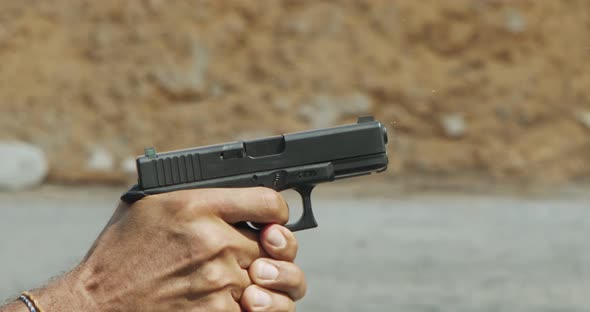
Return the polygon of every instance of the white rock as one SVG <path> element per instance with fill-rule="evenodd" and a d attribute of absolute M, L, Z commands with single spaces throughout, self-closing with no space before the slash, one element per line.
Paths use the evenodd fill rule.
<path fill-rule="evenodd" d="M 334 104 L 330 97 L 326 96 L 317 96 L 307 105 L 302 106 L 299 112 L 300 115 L 310 122 L 312 128 L 322 128 L 334 125 L 337 120 L 339 116 L 339 112 L 337 110 L 337 105 Z"/>
<path fill-rule="evenodd" d="M 240 132 L 233 136 L 233 140 L 240 141 L 244 141 L 258 139 L 268 137 L 275 135 L 279 135 L 269 130 L 259 129 L 258 130 L 248 131 L 244 131 Z"/>
<path fill-rule="evenodd" d="M 447 136 L 455 138 L 461 137 L 465 132 L 466 128 L 466 124 L 463 116 L 455 114 L 450 115 L 442 116 L 441 123 L 443 128 Z"/>
<path fill-rule="evenodd" d="M 99 146 L 94 146 L 87 161 L 87 168 L 91 170 L 106 171 L 111 171 L 114 167 L 114 160 L 112 155 L 105 149 Z"/>
<path fill-rule="evenodd" d="M 225 92 L 224 88 L 221 84 L 217 83 L 213 83 L 209 89 L 209 95 L 212 97 L 219 97 L 223 96 Z"/>
<path fill-rule="evenodd" d="M 193 49 L 192 58 L 188 64 L 182 64 L 168 60 L 163 60 L 162 63 L 155 72 L 155 80 L 157 84 L 171 96 L 180 97 L 189 97 L 201 95 L 203 93 L 206 83 L 205 77 L 209 63 L 209 50 L 205 47 L 195 43 Z"/>
<path fill-rule="evenodd" d="M 136 174 L 136 158 L 131 156 L 126 158 L 120 163 L 120 167 L 121 169 L 125 174 L 132 175 Z"/>
<path fill-rule="evenodd" d="M 48 161 L 43 151 L 37 146 L 22 142 L 8 141 L 0 141 L 0 189 L 12 190 L 16 190 L 28 188 L 41 184 L 47 175 L 48 171 Z"/>
<path fill-rule="evenodd" d="M 341 111 L 342 114 L 355 114 L 355 115 L 368 113 L 370 111 L 372 104 L 371 99 L 367 95 L 360 93 L 354 93 L 344 97 L 340 99 Z"/>
<path fill-rule="evenodd" d="M 281 97 L 281 98 L 276 99 L 273 103 L 274 107 L 279 110 L 282 111 L 286 111 L 290 108 L 291 102 L 288 98 Z"/>
<path fill-rule="evenodd" d="M 519 11 L 513 10 L 507 14 L 506 19 L 506 26 L 509 31 L 513 33 L 520 33 L 526 30 L 526 24 L 524 19 L 522 15 Z"/>
<path fill-rule="evenodd" d="M 578 118 L 581 123 L 586 127 L 590 129 L 590 111 L 583 111 L 579 113 Z"/>
<path fill-rule="evenodd" d="M 351 115 L 359 116 L 368 114 L 371 110 L 372 104 L 371 98 L 362 93 L 355 92 L 353 93 L 341 96 L 321 95 L 316 95 L 308 104 L 301 107 L 299 114 L 310 122 L 313 128 L 322 128 L 334 125 L 342 116 Z"/>

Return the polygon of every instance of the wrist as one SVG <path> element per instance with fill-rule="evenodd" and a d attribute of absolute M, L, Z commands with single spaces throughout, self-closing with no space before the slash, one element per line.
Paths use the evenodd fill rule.
<path fill-rule="evenodd" d="M 5 306 L 0 307 L 0 312 L 29 312 L 29 311 L 25 304 L 21 301 L 17 299 Z"/>
<path fill-rule="evenodd" d="M 96 309 L 81 280 L 83 268 L 78 266 L 76 269 L 53 281 L 44 288 L 31 291 L 44 311 L 48 312 L 61 311 L 59 312 L 76 311 L 82 311 L 95 312 Z"/>

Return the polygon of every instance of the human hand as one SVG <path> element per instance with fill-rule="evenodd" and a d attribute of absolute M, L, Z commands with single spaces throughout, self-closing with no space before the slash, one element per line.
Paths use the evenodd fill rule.
<path fill-rule="evenodd" d="M 279 225 L 288 222 L 288 208 L 283 198 L 276 192 L 266 188 L 246 188 L 242 189 L 204 189 L 175 192 L 149 196 L 130 206 L 121 204 L 79 267 L 67 275 L 67 283 L 82 307 L 87 311 L 245 311 L 295 311 L 294 302 L 305 294 L 305 281 L 302 271 L 292 262 L 297 252 L 297 244 L 293 234 L 287 229 Z M 233 226 L 244 221 L 273 225 L 266 226 L 259 234 L 249 229 Z M 56 302 L 45 301 L 49 305 Z M 67 311 L 63 305 L 60 310 Z M 41 296 L 41 305 L 45 305 Z"/>
<path fill-rule="evenodd" d="M 306 282 L 302 270 L 296 265 L 293 262 L 296 256 L 298 244 L 292 232 L 280 225 L 275 224 L 268 226 L 261 231 L 260 241 L 263 248 L 269 256 L 269 258 L 259 258 L 254 261 L 249 268 L 250 278 L 254 284 L 247 287 L 241 299 L 242 308 L 247 311 L 255 312 L 262 311 L 295 311 L 295 306 L 294 302 L 300 299 L 305 295 L 306 289 Z"/>

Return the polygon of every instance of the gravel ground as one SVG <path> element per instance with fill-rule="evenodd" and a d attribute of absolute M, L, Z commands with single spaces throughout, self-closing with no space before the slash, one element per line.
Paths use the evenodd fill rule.
<path fill-rule="evenodd" d="M 582 194 L 574 197 L 566 196 L 534 199 L 507 197 L 428 195 L 389 199 L 332 199 L 323 197 L 313 201 L 320 228 L 299 233 L 301 249 L 298 261 L 308 275 L 309 295 L 298 305 L 298 311 L 405 311 L 409 312 L 460 311 L 481 312 L 504 311 L 590 311 L 590 249 L 587 241 L 590 236 L 590 198 Z M 117 191 L 91 188 L 64 189 L 58 188 L 45 188 L 33 192 L 0 194 L 0 299 L 12 297 L 21 290 L 41 285 L 50 278 L 73 267 L 82 257 L 113 211 Z"/>

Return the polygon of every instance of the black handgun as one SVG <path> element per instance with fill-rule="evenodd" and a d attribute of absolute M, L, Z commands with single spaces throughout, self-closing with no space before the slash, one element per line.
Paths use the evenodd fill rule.
<path fill-rule="evenodd" d="M 313 214 L 310 195 L 315 185 L 324 182 L 383 171 L 387 168 L 388 160 L 386 149 L 388 138 L 386 128 L 371 116 L 359 118 L 357 123 L 330 128 L 288 134 L 247 141 L 241 141 L 162 153 L 156 153 L 155 148 L 146 148 L 144 155 L 137 158 L 138 183 L 120 198 L 127 203 L 132 203 L 148 195 L 187 189 L 221 187 L 244 187 L 263 186 L 279 191 L 293 188 L 301 195 L 303 202 L 303 212 L 299 220 L 294 223 L 286 225 L 291 231 L 295 231 L 317 227 L 317 223 Z"/>

